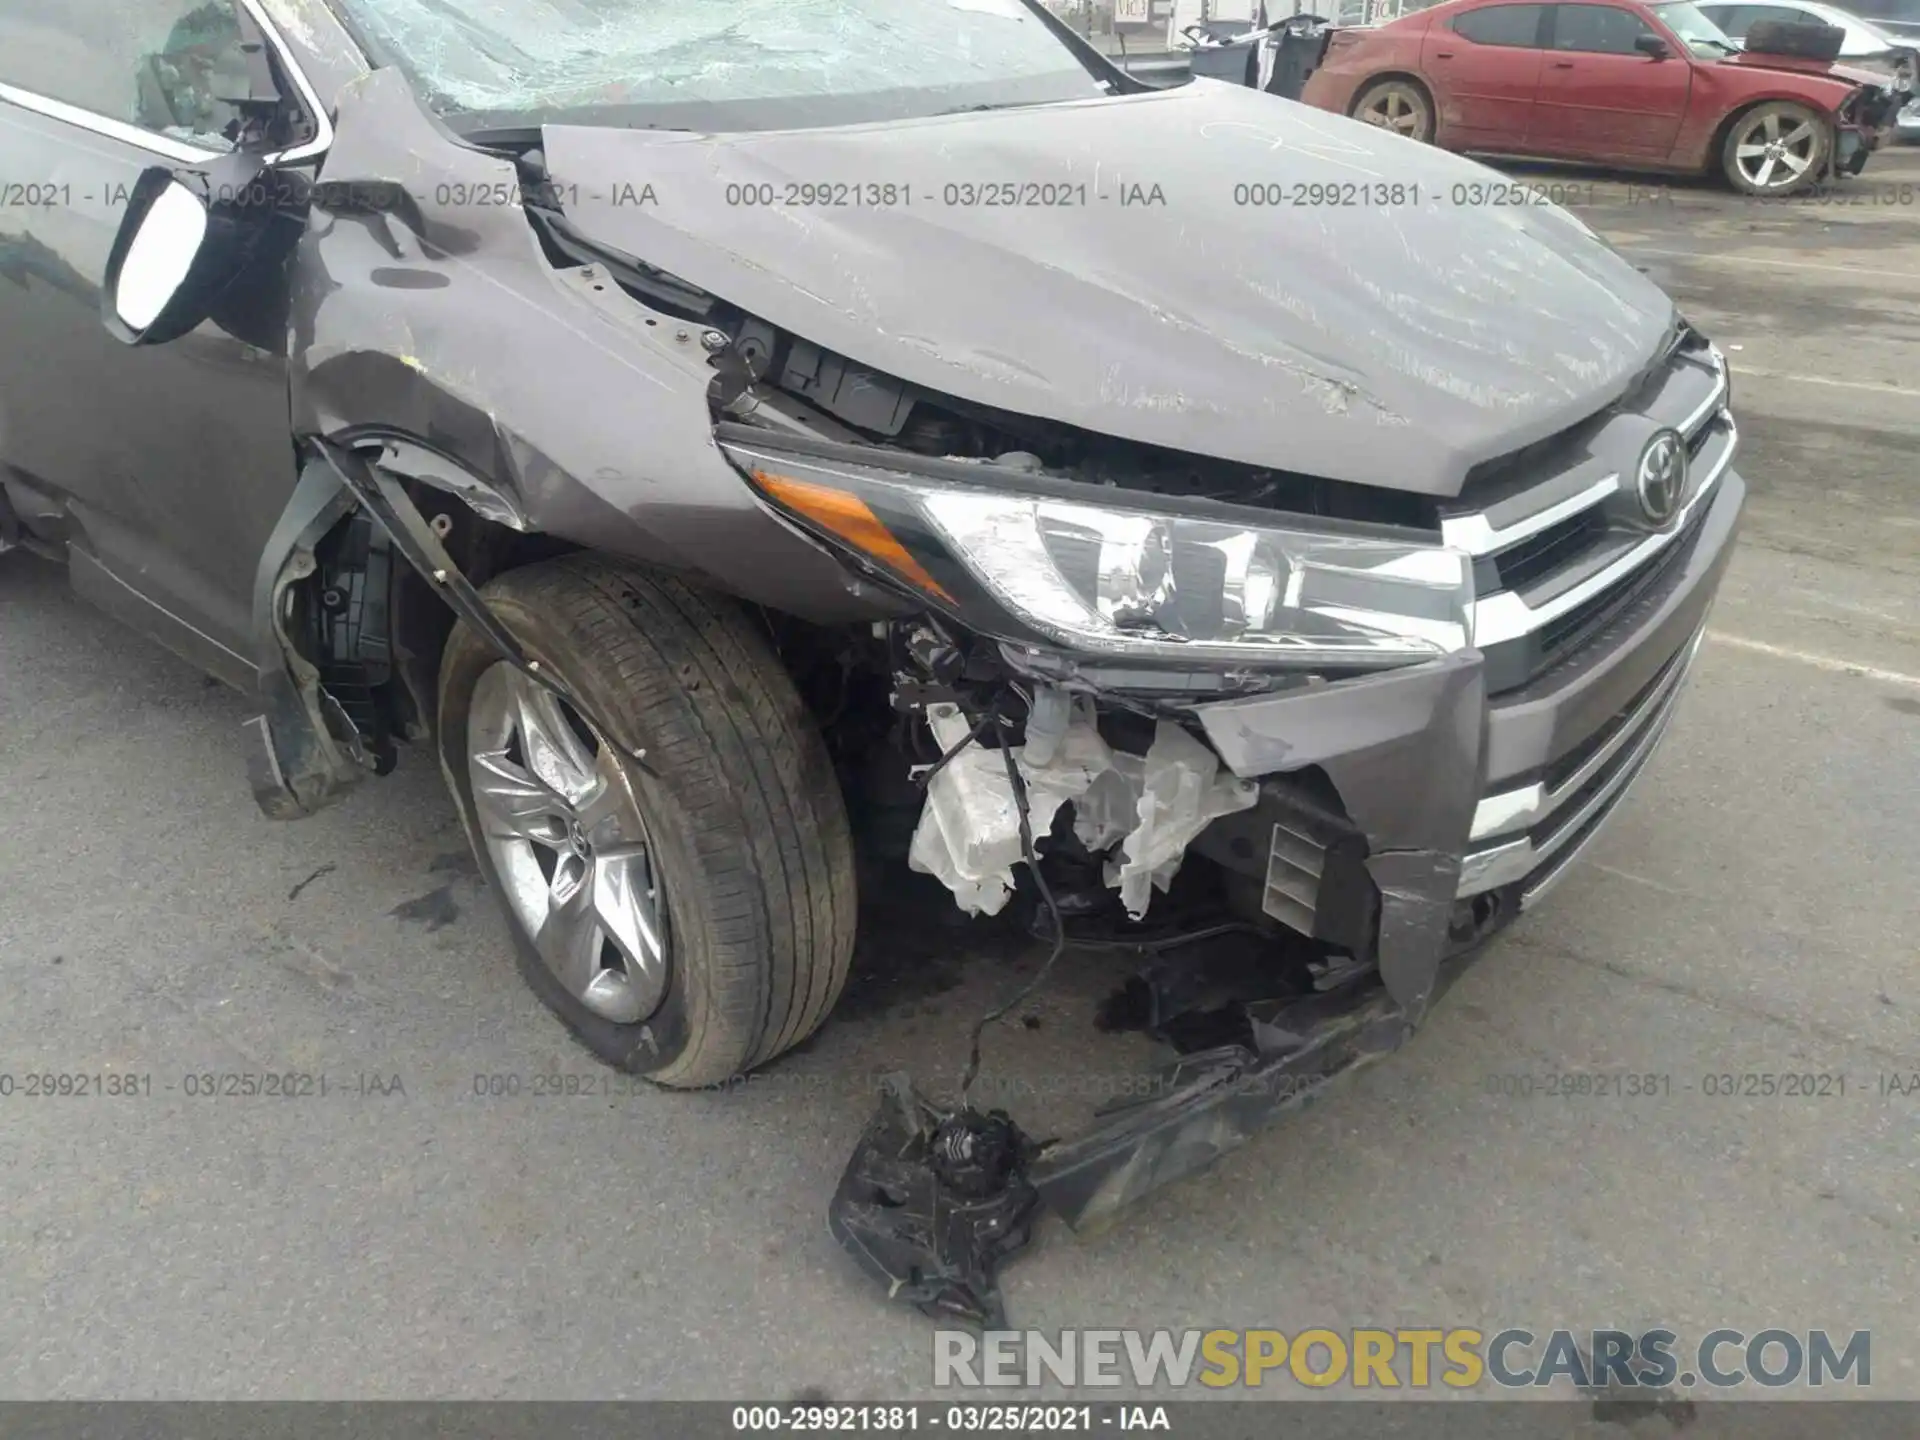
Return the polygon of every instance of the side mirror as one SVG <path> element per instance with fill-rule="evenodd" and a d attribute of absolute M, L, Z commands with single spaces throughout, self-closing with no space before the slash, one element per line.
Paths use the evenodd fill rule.
<path fill-rule="evenodd" d="M 204 170 L 146 169 L 132 188 L 123 222 L 110 253 L 102 293 L 102 320 L 109 332 L 128 345 L 163 344 L 192 331 L 211 314 L 225 291 L 244 270 L 282 203 L 281 180 L 267 173 L 257 159 L 234 154 L 212 163 Z"/>
<path fill-rule="evenodd" d="M 1664 39 L 1656 35 L 1642 33 L 1635 38 L 1635 49 L 1655 60 L 1666 59 L 1671 53 L 1671 49 Z"/>

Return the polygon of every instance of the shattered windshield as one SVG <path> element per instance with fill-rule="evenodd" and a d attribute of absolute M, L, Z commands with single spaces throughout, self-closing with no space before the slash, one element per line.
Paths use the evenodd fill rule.
<path fill-rule="evenodd" d="M 464 130 L 566 120 L 695 129 L 742 129 L 894 118 L 1100 96 L 1108 88 L 1023 0 L 333 0 L 375 53 L 406 71 L 436 111 Z"/>

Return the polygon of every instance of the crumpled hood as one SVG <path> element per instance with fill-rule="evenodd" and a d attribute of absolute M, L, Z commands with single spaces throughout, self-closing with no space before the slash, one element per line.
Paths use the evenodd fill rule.
<path fill-rule="evenodd" d="M 1178 89 L 1122 98 L 859 127 L 713 136 L 557 126 L 545 130 L 547 168 L 571 221 L 587 237 L 670 272 L 810 341 L 930 390 L 1172 449 L 1432 495 L 1456 494 L 1469 466 L 1549 435 L 1609 402 L 1651 359 L 1673 320 L 1672 302 L 1579 222 L 1553 206 L 1505 204 L 1487 168 L 1372 127 L 1239 87 L 1199 80 Z"/>
<path fill-rule="evenodd" d="M 1835 62 L 1829 66 L 1828 73 L 1835 78 L 1859 85 L 1863 85 L 1884 91 L 1890 91 L 1896 88 L 1892 72 L 1879 70 L 1863 61 Z"/>

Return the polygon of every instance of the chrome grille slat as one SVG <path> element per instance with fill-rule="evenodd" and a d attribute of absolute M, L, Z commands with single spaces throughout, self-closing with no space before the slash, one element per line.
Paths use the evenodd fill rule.
<path fill-rule="evenodd" d="M 1600 538 L 1551 572 L 1533 577 L 1526 585 L 1507 588 L 1524 598 L 1529 606 L 1537 611 L 1544 610 L 1562 595 L 1602 576 L 1610 577 L 1619 561 L 1628 556 L 1638 542 L 1634 537 L 1614 531 L 1608 531 Z"/>
<path fill-rule="evenodd" d="M 1548 669 L 1570 648 L 1586 643 L 1608 609 L 1630 590 L 1633 573 L 1651 569 L 1704 512 L 1738 445 L 1738 430 L 1727 408 L 1731 382 L 1724 354 L 1694 332 L 1671 348 L 1653 375 L 1616 404 L 1563 432 L 1555 442 L 1539 442 L 1491 466 L 1500 476 L 1475 483 L 1467 493 L 1481 496 L 1482 508 L 1442 515 L 1442 538 L 1473 557 L 1478 594 L 1469 609 L 1475 645 L 1490 654 L 1496 694 Z M 1677 514 L 1656 532 L 1637 528 L 1626 459 L 1650 424 L 1672 427 L 1684 436 L 1693 464 L 1693 490 Z"/>
<path fill-rule="evenodd" d="M 1647 535 L 1611 565 L 1535 607 L 1520 592 L 1504 591 L 1475 600 L 1469 608 L 1474 643 L 1482 649 L 1528 636 L 1607 590 L 1665 551 L 1705 508 L 1730 464 L 1738 443 L 1738 432 L 1730 414 L 1722 410 L 1717 421 L 1724 429 L 1725 439 L 1713 455 L 1691 498 L 1665 529 Z"/>
<path fill-rule="evenodd" d="M 1518 545 L 1537 534 L 1603 503 L 1618 490 L 1618 473 L 1607 475 L 1575 494 L 1505 527 L 1496 528 L 1484 513 L 1448 517 L 1442 521 L 1443 542 L 1474 556 L 1494 555 Z"/>
<path fill-rule="evenodd" d="M 1495 572 L 1503 589 L 1525 590 L 1532 582 L 1556 572 L 1603 537 L 1606 529 L 1604 516 L 1594 509 L 1556 525 L 1524 542 L 1503 551 L 1495 558 Z"/>
<path fill-rule="evenodd" d="M 1724 354 L 1716 347 L 1710 346 L 1708 352 L 1709 362 L 1716 372 L 1713 390 L 1688 418 L 1675 427 L 1689 441 L 1693 440 L 1704 426 L 1726 405 L 1730 384 L 1728 369 Z"/>
<path fill-rule="evenodd" d="M 1635 624 L 1690 553 L 1732 469 L 1740 432 L 1728 408 L 1730 380 L 1724 354 L 1692 332 L 1674 345 L 1626 395 L 1558 436 L 1477 468 L 1458 511 L 1442 516 L 1443 537 L 1472 556 L 1477 593 L 1468 610 L 1472 638 L 1483 654 L 1489 695 L 1539 694 L 1545 675 L 1591 651 L 1605 653 L 1622 626 Z M 1524 909 L 1545 894 L 1605 824 L 1668 730 L 1704 632 L 1696 629 L 1639 687 L 1620 713 L 1543 758 L 1535 781 L 1484 795 L 1475 810 L 1457 891 L 1461 898 L 1512 887 Z M 1680 433 L 1691 461 L 1691 480 L 1677 510 L 1654 529 L 1636 491 L 1638 458 L 1663 427 Z"/>
<path fill-rule="evenodd" d="M 1665 552 L 1605 590 L 1597 597 L 1575 608 L 1541 629 L 1536 638 L 1543 669 L 1550 668 L 1566 655 L 1604 634 L 1615 618 L 1648 590 L 1659 584 L 1670 566 L 1678 559 L 1679 546 L 1670 546 Z M 1696 531 L 1697 521 L 1679 533 L 1681 544 Z"/>

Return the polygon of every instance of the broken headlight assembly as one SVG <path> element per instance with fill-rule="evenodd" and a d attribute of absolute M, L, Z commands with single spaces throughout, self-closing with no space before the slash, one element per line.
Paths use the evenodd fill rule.
<path fill-rule="evenodd" d="M 1471 565 L 1465 553 L 1385 528 L 1307 517 L 1266 516 L 1243 507 L 1100 487 L 1002 469 L 991 485 L 967 462 L 932 462 L 923 471 L 887 468 L 729 441 L 722 448 L 780 511 L 980 634 L 1132 661 L 1368 670 L 1426 661 L 1470 646 Z"/>

